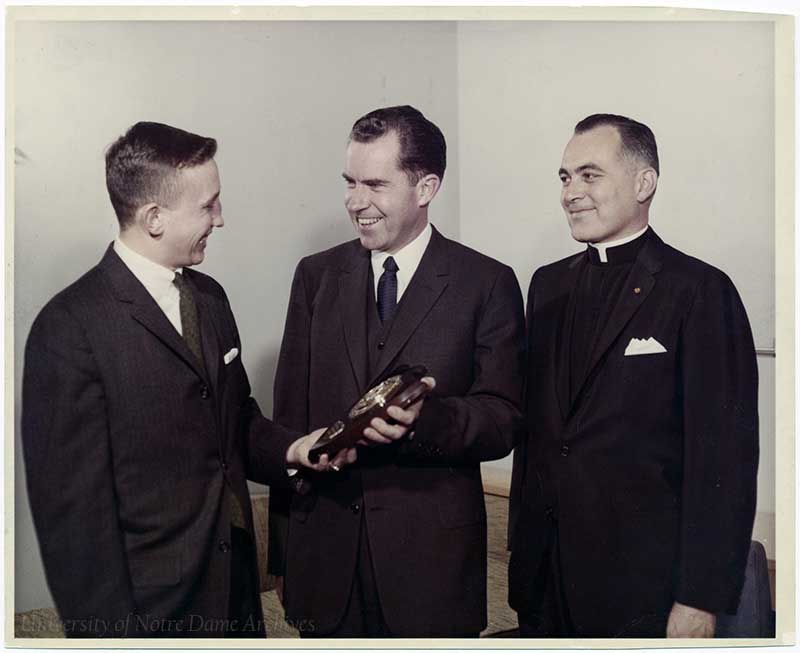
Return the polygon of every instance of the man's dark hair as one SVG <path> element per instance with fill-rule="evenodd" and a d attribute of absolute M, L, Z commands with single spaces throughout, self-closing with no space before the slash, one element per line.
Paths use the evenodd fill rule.
<path fill-rule="evenodd" d="M 611 126 L 616 128 L 620 136 L 623 155 L 633 158 L 638 158 L 660 174 L 659 167 L 658 151 L 654 135 L 650 128 L 644 124 L 623 116 L 611 114 L 593 114 L 578 122 L 574 129 L 574 134 L 580 134 L 601 126 Z"/>
<path fill-rule="evenodd" d="M 202 165 L 213 158 L 217 149 L 216 139 L 204 137 L 164 124 L 152 122 L 138 122 L 108 148 L 105 155 L 106 165 L 106 183 L 110 198 L 121 227 L 132 225 L 136 209 L 150 202 L 168 203 L 174 199 L 178 190 L 177 172 L 182 169 Z"/>
<path fill-rule="evenodd" d="M 446 166 L 446 142 L 441 130 L 418 110 L 408 105 L 377 109 L 363 116 L 354 123 L 349 137 L 352 142 L 367 143 L 373 141 L 393 131 L 397 134 L 400 146 L 398 168 L 406 173 L 412 184 L 416 184 L 426 174 L 434 174 L 443 179 Z"/>

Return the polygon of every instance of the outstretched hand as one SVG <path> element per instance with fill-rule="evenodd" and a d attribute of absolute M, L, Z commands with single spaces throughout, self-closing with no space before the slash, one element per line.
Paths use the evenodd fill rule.
<path fill-rule="evenodd" d="M 300 438 L 293 443 L 287 451 L 286 459 L 288 464 L 303 466 L 318 472 L 337 471 L 357 460 L 357 453 L 355 447 L 340 450 L 331 461 L 328 454 L 322 454 L 317 463 L 312 463 L 309 459 L 309 451 L 326 429 L 320 428 L 307 435 Z"/>

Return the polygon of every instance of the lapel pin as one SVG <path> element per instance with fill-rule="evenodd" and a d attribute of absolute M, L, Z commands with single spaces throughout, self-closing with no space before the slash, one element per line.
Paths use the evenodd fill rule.
<path fill-rule="evenodd" d="M 636 294 L 640 294 L 641 292 L 641 288 L 639 287 L 635 287 L 634 289 L 634 293 Z"/>

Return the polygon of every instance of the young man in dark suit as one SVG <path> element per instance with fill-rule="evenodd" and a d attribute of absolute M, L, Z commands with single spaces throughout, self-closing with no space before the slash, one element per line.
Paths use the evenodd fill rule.
<path fill-rule="evenodd" d="M 357 465 L 314 484 L 314 491 L 302 497 L 271 496 L 270 571 L 285 578 L 284 604 L 289 621 L 301 625 L 301 635 L 339 637 L 475 637 L 486 625 L 486 520 L 480 471 L 480 462 L 503 457 L 510 451 L 520 420 L 524 323 L 521 293 L 512 269 L 443 236 L 428 223 L 428 207 L 440 188 L 447 163 L 442 131 L 411 106 L 378 109 L 358 119 L 351 131 L 345 159 L 345 205 L 359 238 L 301 260 L 295 273 L 275 385 L 275 418 L 281 425 L 302 429 L 325 425 L 341 417 L 373 383 L 400 364 L 426 366 L 437 385 L 423 402 L 412 434 L 360 452 Z"/>
<path fill-rule="evenodd" d="M 53 298 L 36 318 L 27 342 L 23 380 L 22 435 L 30 500 L 47 579 L 68 637 L 264 637 L 252 519 L 246 479 L 286 485 L 287 466 L 310 465 L 307 452 L 314 440 L 264 419 L 253 397 L 241 357 L 242 345 L 225 292 L 214 279 L 188 268 L 203 262 L 208 236 L 223 224 L 215 141 L 159 123 L 136 123 L 109 148 L 106 157 L 107 187 L 120 224 L 120 233 L 97 266 Z M 354 459 L 354 451 L 342 452 L 333 463 L 338 467 Z M 325 456 L 312 468 L 321 472 L 329 467 Z"/>
<path fill-rule="evenodd" d="M 562 183 L 561 201 L 574 239 L 588 244 L 586 251 L 536 270 L 528 292 L 527 437 L 515 450 L 510 511 L 510 604 L 518 612 L 522 636 L 638 637 L 712 637 L 717 613 L 737 609 L 754 518 L 758 456 L 757 371 L 753 341 L 745 310 L 733 285 L 724 273 L 665 244 L 647 224 L 659 173 L 657 145 L 649 127 L 621 116 L 598 114 L 579 122 L 565 150 L 559 175 Z"/>

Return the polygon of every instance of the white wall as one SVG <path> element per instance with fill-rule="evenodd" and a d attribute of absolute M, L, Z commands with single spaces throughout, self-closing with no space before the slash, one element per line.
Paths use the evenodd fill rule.
<path fill-rule="evenodd" d="M 212 236 L 202 270 L 215 276 L 228 291 L 245 347 L 243 356 L 255 395 L 267 416 L 272 412 L 272 385 L 294 266 L 301 257 L 355 237 L 343 206 L 344 149 L 351 124 L 361 115 L 380 106 L 409 103 L 419 108 L 450 136 L 449 161 L 455 172 L 458 168 L 455 24 L 451 23 L 19 23 L 16 33 L 16 146 L 20 151 L 15 169 L 15 404 L 18 422 L 23 346 L 33 319 L 46 300 L 97 262 L 116 233 L 116 222 L 104 186 L 104 148 L 139 119 L 161 121 L 218 139 L 225 227 Z M 18 432 L 15 439 L 15 610 L 52 605 L 45 583 L 29 510 Z M 431 216 L 442 232 L 458 238 L 458 175 L 448 174 Z"/>
<path fill-rule="evenodd" d="M 651 225 L 667 242 L 726 271 L 739 289 L 750 318 L 757 347 L 774 348 L 774 177 L 773 34 L 769 23 L 593 23 L 476 22 L 458 24 L 460 187 L 460 229 L 462 241 L 513 265 L 525 294 L 533 269 L 580 250 L 580 246 L 572 240 L 559 202 L 560 184 L 557 174 L 562 154 L 576 122 L 594 112 L 620 113 L 646 122 L 654 131 L 658 142 L 662 175 L 651 212 Z M 775 452 L 774 359 L 763 355 L 759 359 L 760 386 L 761 455 L 756 535 L 774 558 Z M 510 475 L 511 457 L 484 465 L 496 476 Z"/>

